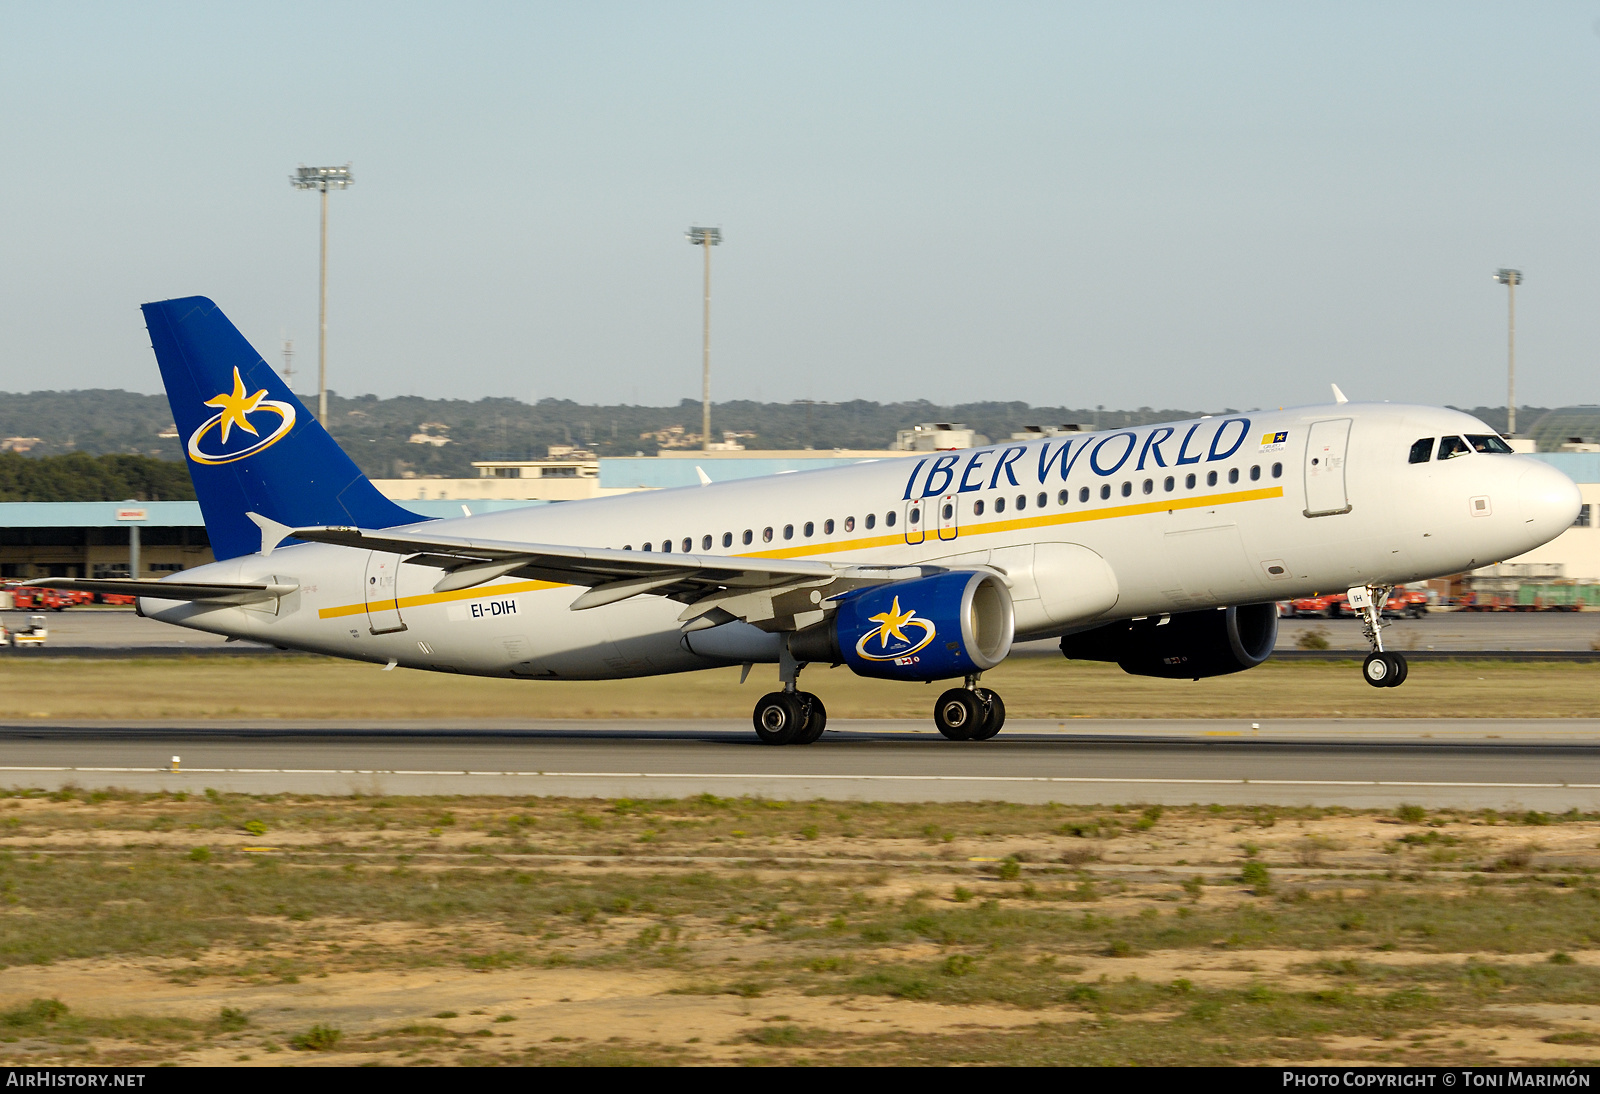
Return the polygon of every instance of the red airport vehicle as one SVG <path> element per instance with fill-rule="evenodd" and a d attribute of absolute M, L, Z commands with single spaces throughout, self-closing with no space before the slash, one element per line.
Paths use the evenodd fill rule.
<path fill-rule="evenodd" d="M 46 610 L 61 611 L 80 602 L 73 593 L 47 588 L 26 586 L 12 588 L 14 610 L 25 611 L 37 611 Z"/>
<path fill-rule="evenodd" d="M 1346 597 L 1344 593 L 1335 593 L 1295 599 L 1291 602 L 1292 614 L 1297 617 L 1311 617 L 1334 618 L 1339 616 Z"/>
<path fill-rule="evenodd" d="M 1332 593 L 1297 599 L 1291 602 L 1292 615 L 1299 617 L 1349 618 L 1355 614 L 1348 607 L 1346 593 Z M 1417 618 L 1428 612 L 1428 595 L 1421 590 L 1395 589 L 1384 603 L 1382 611 L 1385 616 L 1396 618 Z"/>

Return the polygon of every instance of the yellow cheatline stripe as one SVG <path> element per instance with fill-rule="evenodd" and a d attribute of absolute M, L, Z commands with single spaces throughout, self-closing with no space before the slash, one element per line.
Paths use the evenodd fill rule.
<path fill-rule="evenodd" d="M 486 588 L 482 586 L 447 592 L 425 594 L 401 598 L 396 602 L 360 603 L 320 609 L 319 618 L 334 618 L 366 613 L 370 609 L 379 611 L 464 600 L 479 599 L 511 594 L 565 587 L 563 583 L 543 581 L 520 581 L 507 584 L 490 586 Z"/>
<path fill-rule="evenodd" d="M 1284 496 L 1281 486 L 1043 515 L 962 526 L 958 530 L 959 539 L 1021 530 L 1278 498 Z M 453 601 L 476 599 L 565 587 L 563 583 L 540 581 L 522 581 L 513 583 L 401 598 L 397 605 L 399 609 Z M 903 534 L 814 544 L 731 556 L 747 558 L 787 559 L 822 554 L 832 554 L 906 544 Z M 319 618 L 334 618 L 362 614 L 370 609 L 364 602 L 319 610 Z M 939 540 L 936 528 L 930 528 L 923 544 L 956 543 L 958 539 Z M 392 610 L 391 603 L 372 604 L 376 610 Z M 923 499 L 928 504 L 936 503 L 938 499 Z"/>

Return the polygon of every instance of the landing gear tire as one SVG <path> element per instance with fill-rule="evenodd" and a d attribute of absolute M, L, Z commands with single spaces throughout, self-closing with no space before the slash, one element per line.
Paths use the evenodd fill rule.
<path fill-rule="evenodd" d="M 1006 716 L 1006 709 L 1002 699 L 997 693 L 989 689 L 979 688 L 974 691 L 984 709 L 984 718 L 980 725 L 970 736 L 970 740 L 987 740 L 993 738 L 1003 727 Z"/>
<path fill-rule="evenodd" d="M 1393 668 L 1385 654 L 1374 652 L 1367 657 L 1363 664 L 1363 676 L 1368 684 L 1375 687 L 1385 687 L 1390 686 L 1390 679 L 1393 673 Z"/>
<path fill-rule="evenodd" d="M 1402 654 L 1392 652 L 1384 654 L 1392 663 L 1394 670 L 1389 687 L 1397 687 L 1404 683 L 1408 675 L 1408 662 Z"/>
<path fill-rule="evenodd" d="M 1385 652 L 1374 652 L 1367 657 L 1363 665 L 1363 675 L 1366 682 L 1375 687 L 1396 687 L 1403 683 L 1408 674 L 1408 664 L 1402 654 Z"/>
<path fill-rule="evenodd" d="M 986 716 L 984 705 L 971 689 L 963 687 L 948 690 L 939 697 L 934 709 L 934 721 L 940 733 L 949 740 L 969 740 L 984 727 Z"/>
<path fill-rule="evenodd" d="M 784 745 L 792 742 L 803 729 L 809 728 L 807 715 L 797 693 L 773 692 L 762 697 L 755 706 L 752 720 L 755 731 L 762 743 L 772 745 Z"/>
<path fill-rule="evenodd" d="M 806 720 L 802 728 L 797 731 L 790 744 L 805 745 L 814 743 L 822 736 L 826 728 L 827 712 L 822 700 L 813 693 L 796 693 L 806 714 Z"/>

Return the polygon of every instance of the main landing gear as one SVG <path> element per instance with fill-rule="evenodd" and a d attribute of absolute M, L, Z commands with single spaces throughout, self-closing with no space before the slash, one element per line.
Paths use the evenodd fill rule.
<path fill-rule="evenodd" d="M 1349 606 L 1363 619 L 1364 633 L 1373 650 L 1363 662 L 1363 677 L 1369 685 L 1376 687 L 1398 687 L 1408 676 L 1408 664 L 1403 655 L 1397 652 L 1384 651 L 1380 632 L 1385 625 L 1382 619 L 1382 608 L 1393 587 L 1369 585 L 1349 589 L 1347 595 Z"/>
<path fill-rule="evenodd" d="M 1004 725 L 1006 714 L 1005 706 L 1000 696 L 992 690 L 976 686 L 979 676 L 969 676 L 964 686 L 948 690 L 941 695 L 935 705 L 934 716 L 935 723 L 941 734 L 951 740 L 988 740 L 995 736 Z"/>
<path fill-rule="evenodd" d="M 780 655 L 780 676 L 784 689 L 766 694 L 755 705 L 752 721 L 757 736 L 763 743 L 772 745 L 811 744 L 818 740 L 826 730 L 827 712 L 822 700 L 814 694 L 798 690 L 797 681 L 802 664 L 792 659 L 785 649 Z M 978 686 L 979 674 L 966 678 L 964 686 L 946 690 L 935 704 L 934 721 L 941 734 L 950 740 L 979 741 L 993 738 L 1003 726 L 1006 718 L 1005 704 L 996 692 Z"/>
<path fill-rule="evenodd" d="M 763 696 L 756 704 L 753 714 L 753 725 L 758 737 L 763 743 L 772 745 L 811 744 L 820 738 L 826 729 L 827 711 L 818 695 L 797 690 L 797 682 L 802 663 L 795 660 L 784 646 L 780 652 L 779 673 L 784 689 Z"/>
<path fill-rule="evenodd" d="M 825 730 L 827 717 L 826 710 L 820 698 L 811 693 L 794 690 L 769 693 L 761 698 L 755 706 L 753 722 L 756 733 L 763 743 L 776 745 L 791 744 L 811 744 L 820 738 Z"/>

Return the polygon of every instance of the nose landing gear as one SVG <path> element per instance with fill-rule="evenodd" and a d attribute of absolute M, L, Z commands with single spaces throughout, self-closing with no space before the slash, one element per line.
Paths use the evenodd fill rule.
<path fill-rule="evenodd" d="M 1380 632 L 1385 625 L 1382 619 L 1382 607 L 1392 590 L 1391 586 L 1368 585 L 1350 588 L 1347 593 L 1349 606 L 1359 614 L 1363 621 L 1364 633 L 1373 649 L 1363 663 L 1363 677 L 1369 685 L 1376 687 L 1398 687 L 1408 676 L 1408 664 L 1403 655 L 1397 652 L 1384 651 Z"/>

